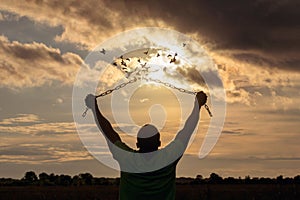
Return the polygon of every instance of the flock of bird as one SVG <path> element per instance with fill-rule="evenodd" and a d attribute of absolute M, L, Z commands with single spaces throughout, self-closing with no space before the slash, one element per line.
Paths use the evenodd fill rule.
<path fill-rule="evenodd" d="M 125 59 L 122 54 L 119 58 L 121 61 L 120 63 L 122 71 L 124 71 L 125 72 L 127 77 L 129 77 L 132 73 L 136 71 L 136 69 L 132 71 L 130 69 L 128 66 L 127 61 L 131 62 L 130 58 L 127 58 Z M 177 61 L 176 56 L 179 54 L 175 53 L 174 55 L 170 54 L 166 56 L 171 59 L 169 63 L 175 63 Z M 142 63 L 140 58 L 138 58 L 137 62 L 140 63 L 142 69 L 146 69 L 147 71 L 146 66 L 147 62 L 143 63 Z M 106 54 L 106 51 L 103 47 L 99 52 L 102 54 Z M 150 49 L 146 50 L 148 51 L 143 52 L 143 54 L 148 55 Z M 112 63 L 114 66 L 118 66 L 118 64 L 116 61 Z M 157 53 L 156 56 L 157 57 L 161 56 L 161 54 Z M 186 45 L 186 43 L 183 43 L 182 46 L 185 47 Z"/>

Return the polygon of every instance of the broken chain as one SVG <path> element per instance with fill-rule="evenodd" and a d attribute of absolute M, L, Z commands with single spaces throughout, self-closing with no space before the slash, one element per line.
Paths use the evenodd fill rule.
<path fill-rule="evenodd" d="M 183 88 L 180 88 L 173 85 L 169 83 L 161 81 L 162 80 L 149 78 L 143 78 L 147 81 L 152 81 L 163 85 L 170 88 L 175 89 L 181 92 L 193 95 L 195 95 L 198 93 L 196 92 L 190 91 Z M 111 89 L 108 90 L 96 96 L 96 98 L 102 97 L 107 95 L 126 86 L 127 85 L 136 82 L 136 81 L 141 79 L 142 78 L 137 78 L 135 77 L 129 81 L 116 86 L 115 88 Z M 207 104 L 204 105 L 204 106 L 208 113 L 211 118 L 213 116 Z M 89 108 L 86 107 L 85 111 L 83 112 L 82 117 L 85 117 L 89 109 Z"/>

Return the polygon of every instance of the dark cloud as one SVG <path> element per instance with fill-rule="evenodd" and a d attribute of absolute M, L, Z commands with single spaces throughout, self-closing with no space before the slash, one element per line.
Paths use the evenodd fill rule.
<path fill-rule="evenodd" d="M 216 74 L 216 72 L 209 70 L 202 71 L 200 74 L 199 71 L 196 67 L 192 67 L 180 66 L 181 67 L 177 67 L 176 70 L 180 76 L 178 79 L 182 79 L 184 76 L 185 81 L 187 81 L 191 83 L 191 84 L 195 84 L 195 83 L 202 87 L 207 87 L 207 85 L 208 85 L 213 88 L 219 88 L 223 86 L 221 79 Z M 204 78 L 205 76 L 207 80 L 204 80 L 203 76 Z M 166 71 L 165 73 L 168 75 L 168 74 Z"/>
<path fill-rule="evenodd" d="M 64 28 L 64 32 L 59 35 L 57 39 L 63 41 L 77 42 L 83 45 L 91 46 L 95 46 L 95 42 L 99 42 L 98 38 L 104 39 L 122 31 L 143 26 L 158 26 L 172 28 L 184 33 L 197 34 L 200 44 L 205 44 L 209 49 L 215 53 L 227 56 L 240 61 L 263 67 L 273 67 L 288 70 L 298 70 L 300 62 L 300 40 L 299 36 L 300 32 L 300 14 L 299 10 L 300 2 L 296 0 L 286 0 L 282 1 L 268 0 L 229 0 L 225 1 L 217 0 L 208 1 L 202 0 L 194 0 L 186 1 L 174 0 L 158 1 L 134 0 L 114 1 L 102 0 L 104 1 L 91 0 L 84 3 L 79 3 L 73 0 L 67 0 L 63 2 L 59 1 L 28 1 L 29 6 L 24 9 L 23 5 L 16 3 L 13 7 L 9 4 L 2 5 L 3 9 L 9 7 L 17 13 L 23 13 L 20 15 L 27 15 L 39 22 L 48 21 L 54 28 L 60 25 Z M 37 14 L 35 9 L 42 9 L 44 12 Z"/>
<path fill-rule="evenodd" d="M 124 17 L 124 21 L 126 16 L 135 16 L 146 19 L 152 18 L 160 20 L 184 33 L 198 33 L 204 40 L 211 44 L 211 49 L 216 52 L 226 50 L 240 50 L 244 51 L 251 50 L 256 50 L 255 55 L 246 55 L 247 60 L 245 60 L 244 55 L 232 54 L 228 51 L 228 55 L 238 60 L 255 64 L 261 63 L 265 66 L 276 67 L 288 70 L 298 70 L 300 62 L 300 39 L 299 35 L 300 31 L 300 14 L 299 10 L 300 2 L 296 0 L 283 1 L 263 0 L 248 0 L 244 1 L 234 0 L 224 1 L 216 0 L 208 1 L 202 0 L 180 1 L 174 1 L 170 0 L 164 1 L 145 1 L 127 1 L 119 2 L 105 1 L 107 6 L 116 12 L 121 13 Z"/>
<path fill-rule="evenodd" d="M 202 86 L 206 86 L 206 84 L 203 78 L 199 72 L 195 67 L 185 68 L 187 67 L 177 67 L 176 70 L 178 73 L 184 77 L 186 77 L 189 82 L 196 83 Z"/>

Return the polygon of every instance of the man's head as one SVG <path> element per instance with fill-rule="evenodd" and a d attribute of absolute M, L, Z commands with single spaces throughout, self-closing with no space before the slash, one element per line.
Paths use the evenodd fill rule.
<path fill-rule="evenodd" d="M 144 124 L 146 125 L 142 126 L 138 132 L 137 137 L 137 142 L 136 144 L 138 149 L 139 147 L 140 151 L 141 152 L 149 152 L 157 150 L 158 148 L 161 144 L 160 138 L 160 134 L 156 127 L 150 124 Z"/>

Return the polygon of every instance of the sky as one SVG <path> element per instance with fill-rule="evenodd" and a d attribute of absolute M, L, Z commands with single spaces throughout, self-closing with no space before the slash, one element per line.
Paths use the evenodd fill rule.
<path fill-rule="evenodd" d="M 98 177 L 117 177 L 119 172 L 103 164 L 93 157 L 81 142 L 75 126 L 72 110 L 72 93 L 77 74 L 87 56 L 94 48 L 117 34 L 137 28 L 150 27 L 158 27 L 178 31 L 198 42 L 215 63 L 226 92 L 226 117 L 220 138 L 208 156 L 202 159 L 198 159 L 198 152 L 210 119 L 204 109 L 201 113 L 200 127 L 193 142 L 179 163 L 177 169 L 177 176 L 185 176 L 196 177 L 199 173 L 205 177 L 213 172 L 225 177 L 263 176 L 274 177 L 280 175 L 293 177 L 300 173 L 300 133 L 299 128 L 300 106 L 300 43 L 299 0 L 251 0 L 206 1 L 202 0 L 180 1 L 153 1 L 137 0 L 117 1 L 93 0 L 84 2 L 76 0 L 56 1 L 37 1 L 0 0 L 0 133 L 0 177 L 20 178 L 28 171 L 75 175 L 84 172 L 89 172 Z M 166 145 L 178 127 L 178 103 L 168 89 L 143 86 L 128 101 L 137 125 L 144 123 L 150 118 L 140 118 L 142 112 L 159 103 L 164 107 L 164 113 L 171 117 L 163 130 L 162 144 Z M 178 67 L 176 72 L 187 79 L 186 83 L 193 84 L 201 80 L 194 76 L 195 68 L 191 67 L 186 69 Z M 104 112 L 115 126 L 123 126 L 114 122 L 109 106 L 109 96 L 99 100 Z M 154 98 L 157 89 L 167 97 Z M 116 73 L 112 73 L 110 81 L 115 80 Z M 133 148 L 134 140 L 127 140 Z M 162 110 L 158 108 L 157 112 L 161 115 Z M 184 105 L 187 110 L 190 105 Z"/>

